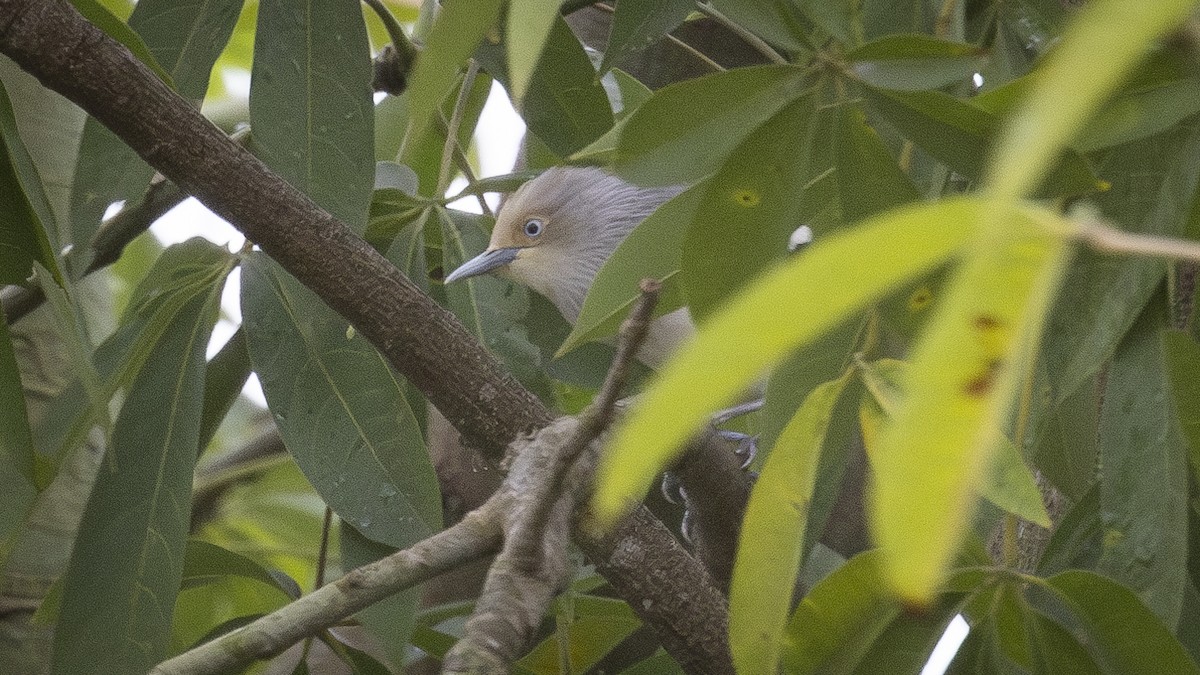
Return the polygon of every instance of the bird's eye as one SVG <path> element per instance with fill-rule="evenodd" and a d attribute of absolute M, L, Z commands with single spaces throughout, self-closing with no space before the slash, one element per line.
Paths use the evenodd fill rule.
<path fill-rule="evenodd" d="M 544 224 L 542 220 L 538 219 L 529 219 L 524 225 L 524 233 L 530 237 L 536 237 L 540 235 L 544 228 Z"/>

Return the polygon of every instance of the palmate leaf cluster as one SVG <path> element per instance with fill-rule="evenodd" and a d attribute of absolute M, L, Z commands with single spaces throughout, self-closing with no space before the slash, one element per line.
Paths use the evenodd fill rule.
<path fill-rule="evenodd" d="M 562 17 L 581 3 L 481 0 L 389 8 L 413 27 L 422 49 L 403 96 L 373 99 L 370 57 L 388 38 L 372 12 L 351 2 L 76 0 L 72 4 L 226 129 L 248 121 L 250 150 L 360 234 L 467 325 L 526 386 L 560 410 L 576 412 L 596 389 L 612 351 L 607 344 L 647 276 L 665 282 L 659 313 L 689 305 L 702 335 L 650 383 L 641 407 L 618 431 L 598 484 L 596 515 L 612 519 L 643 493 L 705 416 L 766 377 L 760 458 L 730 596 L 732 654 L 740 672 L 918 672 L 953 616 L 963 615 L 972 630 L 951 667 L 954 672 L 1195 672 L 1200 655 L 1199 362 L 1193 263 L 1089 249 L 1077 241 L 1097 222 L 1130 232 L 1194 240 L 1200 166 L 1200 50 L 1181 26 L 1196 20 L 1191 2 L 1096 1 L 1075 9 L 1053 0 L 860 2 L 617 0 L 607 41 L 585 48 Z M 0 103 L 0 282 L 41 288 L 45 307 L 0 329 L 0 563 L 7 595 L 29 587 L 40 604 L 26 647 L 0 655 L 7 663 L 52 663 L 56 672 L 136 672 L 281 606 L 315 581 L 324 505 L 341 523 L 330 555 L 345 570 L 412 544 L 444 526 L 424 401 L 365 340 L 261 251 L 235 254 L 198 239 L 162 250 L 146 237 L 130 246 L 105 281 L 119 307 L 95 300 L 96 276 L 85 277 L 110 204 L 141 200 L 155 173 L 112 133 L 4 62 Z M 690 186 L 647 220 L 604 266 L 573 329 L 544 300 L 493 277 L 443 287 L 440 278 L 485 247 L 492 219 L 447 206 L 446 187 L 463 162 L 493 80 L 506 88 L 527 125 L 524 172 L 466 183 L 465 196 L 513 189 L 540 168 L 562 163 L 601 164 L 635 183 Z M 586 671 L 640 627 L 636 615 L 585 571 L 554 608 L 554 632 L 517 666 L 524 672 Z M 383 648 L 367 654 L 332 630 L 322 641 L 357 672 L 378 672 L 449 648 L 471 603 L 421 608 L 409 591 L 357 617 Z M 755 52 L 754 63 L 721 65 L 683 51 L 703 75 L 653 90 L 631 74 L 644 49 L 700 23 L 718 23 Z M 818 542 L 859 439 L 872 469 L 867 501 L 875 549 L 847 559 Z M 44 320 L 58 336 L 53 368 L 71 374 L 50 389 L 32 383 L 27 325 Z M 241 328 L 218 355 L 205 359 L 225 283 L 240 274 Z M 273 423 L 289 453 L 241 464 L 225 462 Z M 251 371 L 261 380 L 271 414 L 267 423 L 235 399 Z M 241 69 L 251 74 L 248 108 L 237 105 L 219 74 Z M 662 653 L 624 663 L 636 672 L 672 672 Z M 800 224 L 813 228 L 815 244 L 790 254 L 786 240 Z M 1026 557 L 1025 541 L 1054 521 L 1048 542 Z M 794 604 L 796 577 L 810 590 Z"/>

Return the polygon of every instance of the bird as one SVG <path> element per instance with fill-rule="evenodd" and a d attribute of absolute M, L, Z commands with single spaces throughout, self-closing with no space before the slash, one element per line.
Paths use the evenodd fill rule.
<path fill-rule="evenodd" d="M 445 284 L 487 273 L 491 273 L 528 287 L 550 300 L 568 322 L 574 325 L 598 271 L 632 230 L 663 204 L 683 191 L 686 186 L 640 187 L 597 167 L 553 166 L 522 185 L 505 201 L 498 215 L 487 250 L 462 264 L 444 279 Z M 653 320 L 636 358 L 652 370 L 658 370 L 678 347 L 693 336 L 695 328 L 687 308 L 680 308 Z"/>

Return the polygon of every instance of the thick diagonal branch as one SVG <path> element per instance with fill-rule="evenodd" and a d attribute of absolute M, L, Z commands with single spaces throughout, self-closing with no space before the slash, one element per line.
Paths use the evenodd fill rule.
<path fill-rule="evenodd" d="M 363 240 L 220 131 L 119 44 L 84 19 L 66 0 L 0 0 L 0 50 L 48 87 L 67 97 L 109 128 L 157 170 L 230 222 L 344 317 L 444 414 L 471 444 L 499 453 L 513 438 L 549 423 L 552 415 L 536 397 L 519 385 L 452 315 L 440 307 Z M 727 605 L 698 563 L 681 549 L 662 525 L 641 508 L 608 536 L 580 536 L 576 540 L 610 582 L 656 632 L 669 652 L 686 666 L 701 671 L 730 669 L 725 633 Z"/>

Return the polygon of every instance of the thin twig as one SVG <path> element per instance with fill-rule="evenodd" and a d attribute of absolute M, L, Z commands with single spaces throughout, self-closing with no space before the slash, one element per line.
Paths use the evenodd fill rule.
<path fill-rule="evenodd" d="M 468 193 L 469 189 L 476 184 L 478 180 L 463 149 L 455 137 L 452 144 L 455 164 L 462 173 L 468 182 L 468 188 L 459 193 L 460 195 L 475 194 L 483 214 L 491 217 L 495 215 L 486 201 L 483 192 L 479 191 Z M 449 126 L 441 112 L 435 117 L 440 131 L 447 134 L 447 140 L 450 141 Z M 455 200 L 447 200 L 442 203 L 448 203 Z"/>
<path fill-rule="evenodd" d="M 663 35 L 666 39 L 682 49 L 695 58 L 706 65 L 715 72 L 722 72 L 727 69 L 691 45 L 670 33 Z M 592 6 L 609 13 L 614 13 L 615 9 L 611 6 L 603 3 L 596 3 Z"/>
<path fill-rule="evenodd" d="M 498 672 L 507 670 L 525 650 L 553 598 L 569 584 L 571 568 L 567 552 L 570 540 L 572 516 L 591 484 L 592 463 L 580 458 L 611 421 L 632 360 L 644 340 L 661 285 L 652 280 L 642 282 L 642 295 L 622 327 L 617 354 L 597 398 L 577 419 L 560 418 L 523 444 L 513 443 L 514 458 L 511 470 L 500 493 L 512 493 L 511 508 L 505 512 L 505 546 L 491 566 L 483 590 L 464 629 L 464 635 L 443 661 L 444 672 Z"/>
<path fill-rule="evenodd" d="M 399 96 L 407 89 L 408 77 L 417 59 L 418 51 L 394 16 L 381 0 L 362 0 L 378 14 L 390 37 L 390 44 L 383 47 L 373 60 L 374 73 L 372 85 L 375 90 L 384 91 L 394 96 Z"/>
<path fill-rule="evenodd" d="M 387 31 L 393 47 L 401 54 L 407 58 L 407 62 L 410 66 L 417 51 L 415 47 L 409 39 L 400 23 L 381 0 L 361 0 L 366 4 L 376 13 Z"/>
<path fill-rule="evenodd" d="M 696 48 L 677 37 L 669 33 L 663 36 L 669 41 L 681 48 L 715 72 L 723 72 L 727 69 L 709 57 Z"/>
<path fill-rule="evenodd" d="M 457 142 L 457 138 L 466 106 L 474 81 L 479 69 L 479 63 L 474 59 L 470 59 L 460 89 L 459 94 L 448 125 L 446 142 L 443 148 L 436 194 L 441 195 L 447 190 L 450 179 L 450 166 L 453 154 L 453 149 Z"/>
<path fill-rule="evenodd" d="M 774 63 L 786 65 L 790 62 L 762 39 L 728 17 L 707 2 L 697 1 L 696 6 L 701 13 L 707 16 L 731 31 L 766 58 Z"/>
<path fill-rule="evenodd" d="M 80 278 L 86 276 L 115 262 L 128 244 L 162 216 L 187 198 L 188 194 L 171 182 L 161 179 L 150 184 L 142 200 L 136 204 L 127 206 L 101 225 L 92 242 L 92 259 Z M 5 293 L 2 299 L 3 310 L 10 323 L 17 321 L 38 307 L 46 300 L 40 288 L 36 286 L 23 286 Z"/>
<path fill-rule="evenodd" d="M 306 637 L 312 635 L 393 594 L 493 552 L 500 543 L 500 530 L 497 514 L 499 502 L 490 502 L 470 514 L 457 524 L 406 549 L 359 568 L 276 611 L 245 626 L 161 663 L 151 672 L 156 675 L 216 675 L 220 673 L 240 672 L 257 660 L 275 656 Z"/>
<path fill-rule="evenodd" d="M 1074 238 L 1098 251 L 1110 253 L 1120 253 L 1200 262 L 1200 242 L 1162 236 L 1131 233 L 1095 221 L 1077 222 L 1067 236 Z"/>
<path fill-rule="evenodd" d="M 611 423 L 620 393 L 627 380 L 631 365 L 647 334 L 651 316 L 661 290 L 661 283 L 651 279 L 641 281 L 641 295 L 620 328 L 618 349 L 602 386 L 592 403 L 579 416 L 580 424 L 576 432 L 557 454 L 548 472 L 542 499 L 535 502 L 522 527 L 512 535 L 515 559 L 536 564 L 550 513 L 555 504 L 563 482 L 579 456 Z"/>

